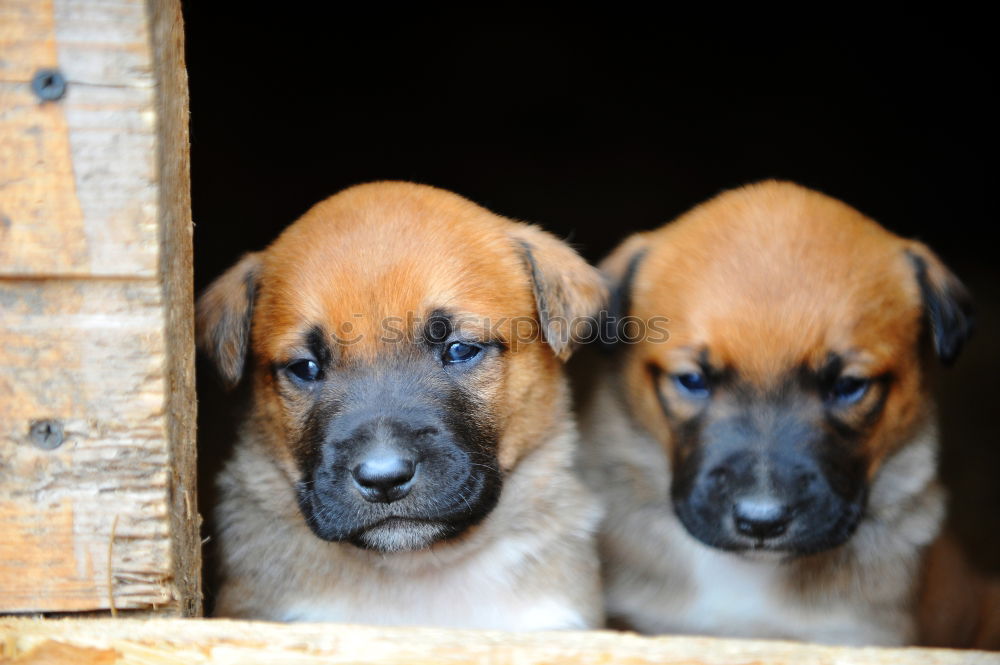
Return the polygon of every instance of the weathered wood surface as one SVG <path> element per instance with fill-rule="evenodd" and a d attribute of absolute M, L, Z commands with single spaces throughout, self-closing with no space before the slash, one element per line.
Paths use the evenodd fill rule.
<path fill-rule="evenodd" d="M 188 615 L 200 612 L 200 549 L 195 492 L 191 228 L 188 177 L 187 97 L 180 9 L 177 0 L 0 0 L 0 611 L 76 611 L 114 608 L 155 610 Z M 68 81 L 64 98 L 41 102 L 29 85 L 37 70 L 57 67 Z M 38 442 L 40 422 L 63 430 L 62 442 L 51 450 Z"/>
<path fill-rule="evenodd" d="M 0 179 L 3 219 L 0 240 L 0 274 L 31 275 L 115 275 L 155 277 L 158 273 L 158 248 L 155 80 L 147 13 L 144 2 L 102 2 L 98 0 L 1 0 L 0 5 Z M 29 84 L 36 70 L 58 67 L 68 82 L 65 97 L 55 102 L 39 103 Z"/>
<path fill-rule="evenodd" d="M 569 665 L 680 665 L 839 665 L 860 664 L 883 665 L 971 665 L 1000 663 L 1000 653 L 915 649 L 840 648 L 786 642 L 677 637 L 648 638 L 613 632 L 513 633 L 390 628 L 325 624 L 281 624 L 211 620 L 0 620 L 0 664 L 34 663 L 199 665 L 204 664 L 228 665 L 323 664 L 370 663 L 380 665 L 536 665 L 562 663 Z"/>
<path fill-rule="evenodd" d="M 196 416 L 192 222 L 191 211 L 188 117 L 188 87 L 184 53 L 184 32 L 179 0 L 149 0 L 149 13 L 156 80 L 157 136 L 158 229 L 159 255 L 158 274 L 164 300 L 166 332 L 165 395 L 167 439 L 171 461 L 168 479 L 175 596 L 178 603 L 176 610 L 183 616 L 201 615 L 201 540 L 196 500 Z"/>

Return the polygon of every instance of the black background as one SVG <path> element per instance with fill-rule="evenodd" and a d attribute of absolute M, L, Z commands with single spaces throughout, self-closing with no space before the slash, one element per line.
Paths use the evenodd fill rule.
<path fill-rule="evenodd" d="M 999 356 L 995 342 L 1000 328 L 993 191 L 997 106 L 993 49 L 982 18 L 945 19 L 927 14 L 877 22 L 866 16 L 833 21 L 781 15 L 744 17 L 618 16 L 508 15 L 506 9 L 475 17 L 444 14 L 309 14 L 299 2 L 284 11 L 192 1 L 184 4 L 191 99 L 192 165 L 196 287 L 201 289 L 246 251 L 260 249 L 315 202 L 351 184 L 378 179 L 407 179 L 453 190 L 501 214 L 541 224 L 573 242 L 587 259 L 598 260 L 630 232 L 655 227 L 726 188 L 766 178 L 790 179 L 841 198 L 896 232 L 928 242 L 972 289 L 980 309 L 978 334 L 956 368 L 941 373 L 945 479 L 955 499 L 955 526 L 982 564 L 1000 568 L 1000 497 Z M 216 470 L 228 437 L 221 394 L 202 363 L 199 368 L 202 467 L 207 476 Z"/>

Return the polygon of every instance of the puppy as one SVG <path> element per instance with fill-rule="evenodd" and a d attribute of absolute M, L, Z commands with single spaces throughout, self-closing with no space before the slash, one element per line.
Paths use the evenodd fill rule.
<path fill-rule="evenodd" d="M 1000 650 L 1000 577 L 979 569 L 967 555 L 954 534 L 946 531 L 929 549 L 925 558 L 918 608 L 919 642 L 921 646 L 973 649 L 996 651 Z"/>
<path fill-rule="evenodd" d="M 646 633 L 688 633 L 806 640 L 832 643 L 898 645 L 915 639 L 911 604 L 922 553 L 939 531 L 945 501 L 936 477 L 937 433 L 928 377 L 932 351 L 946 363 L 954 360 L 971 329 L 970 305 L 964 288 L 925 245 L 899 238 L 839 201 L 789 183 L 766 182 L 722 194 L 660 229 L 628 238 L 602 265 L 617 285 L 618 341 L 582 405 L 583 470 L 608 503 L 601 539 L 610 619 Z"/>
<path fill-rule="evenodd" d="M 316 205 L 262 252 L 247 255 L 209 287 L 198 303 L 199 344 L 231 386 L 245 378 L 252 382 L 251 404 L 231 459 L 219 478 L 221 498 L 216 510 L 222 579 L 217 608 L 218 615 L 289 621 L 330 621 L 510 629 L 586 628 L 601 624 L 602 614 L 595 536 L 600 508 L 572 471 L 577 437 L 561 362 L 569 356 L 573 322 L 596 313 L 606 295 L 602 277 L 565 244 L 538 228 L 502 218 L 454 194 L 416 184 L 383 182 L 350 188 Z"/>

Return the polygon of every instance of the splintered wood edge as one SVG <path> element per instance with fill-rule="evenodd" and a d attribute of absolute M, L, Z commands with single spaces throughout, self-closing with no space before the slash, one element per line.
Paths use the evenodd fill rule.
<path fill-rule="evenodd" d="M 647 637 L 608 631 L 525 633 L 417 628 L 391 628 L 330 624 L 283 624 L 226 620 L 158 619 L 143 620 L 0 618 L 0 663 L 73 662 L 82 665 L 137 663 L 167 665 L 230 664 L 249 665 L 293 662 L 299 665 L 365 663 L 380 665 L 433 665 L 485 664 L 534 665 L 561 663 L 573 665 L 640 665 L 657 663 L 668 665 L 746 665 L 767 663 L 777 665 L 845 665 L 849 664 L 900 665 L 1000 664 L 1000 653 L 909 648 L 901 649 L 832 647 L 779 641 L 741 640 L 687 637 Z"/>
<path fill-rule="evenodd" d="M 191 216 L 188 83 L 184 54 L 184 26 L 179 0 L 148 0 L 147 5 L 156 85 L 158 202 L 160 255 L 159 276 L 166 316 L 165 392 L 170 463 L 170 528 L 177 606 L 176 611 L 182 616 L 198 616 L 202 613 L 200 516 L 197 508 L 196 445 L 196 420 L 193 267 L 193 222 Z"/>

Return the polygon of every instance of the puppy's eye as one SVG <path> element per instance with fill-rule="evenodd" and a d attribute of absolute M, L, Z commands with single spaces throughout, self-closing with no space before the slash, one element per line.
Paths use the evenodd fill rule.
<path fill-rule="evenodd" d="M 286 367 L 287 371 L 289 372 L 297 379 L 304 382 L 313 382 L 318 380 L 320 375 L 320 370 L 319 366 L 315 361 L 307 359 L 301 359 L 293 362 Z"/>
<path fill-rule="evenodd" d="M 864 378 L 848 376 L 842 376 L 835 381 L 830 391 L 830 400 L 838 405 L 851 405 L 861 400 L 867 392 L 870 386 L 870 380 Z"/>
<path fill-rule="evenodd" d="M 704 398 L 709 396 L 710 392 L 710 388 L 706 377 L 702 374 L 698 372 L 689 372 L 673 376 L 674 381 L 680 392 L 694 398 Z"/>
<path fill-rule="evenodd" d="M 467 362 L 475 358 L 481 353 L 482 349 L 477 346 L 460 342 L 452 342 L 445 349 L 442 360 L 446 364 L 451 364 Z"/>

